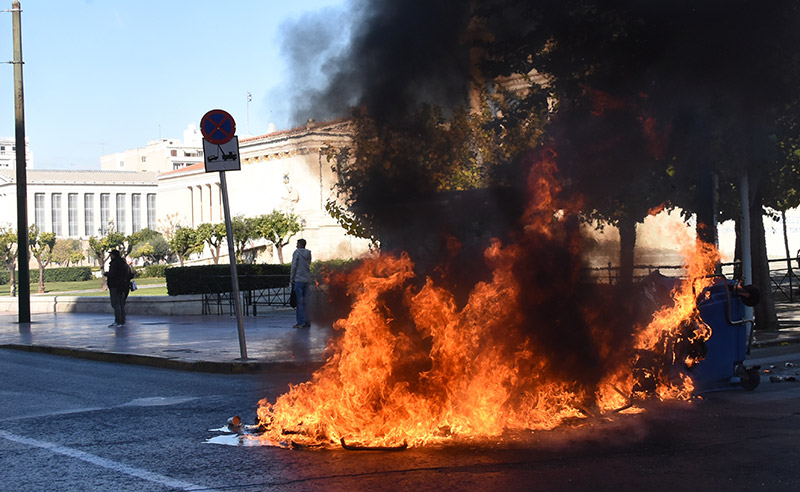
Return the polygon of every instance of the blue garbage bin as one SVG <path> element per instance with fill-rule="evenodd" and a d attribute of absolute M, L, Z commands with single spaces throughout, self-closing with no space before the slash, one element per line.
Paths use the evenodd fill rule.
<path fill-rule="evenodd" d="M 758 384 L 758 370 L 744 369 L 743 362 L 745 358 L 747 346 L 747 335 L 744 321 L 744 303 L 735 293 L 736 283 L 725 279 L 717 279 L 713 285 L 705 289 L 698 298 L 698 309 L 703 320 L 711 327 L 712 333 L 706 343 L 707 355 L 691 371 L 692 378 L 699 391 L 723 387 L 730 384 L 733 377 L 739 377 L 743 387 L 753 390 Z"/>

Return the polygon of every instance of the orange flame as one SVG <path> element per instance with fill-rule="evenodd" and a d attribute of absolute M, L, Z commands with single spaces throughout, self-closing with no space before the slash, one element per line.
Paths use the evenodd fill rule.
<path fill-rule="evenodd" d="M 343 443 L 370 447 L 421 446 L 449 441 L 495 438 L 509 432 L 551 429 L 569 420 L 581 419 L 630 407 L 634 398 L 652 396 L 661 399 L 688 398 L 693 390 L 691 379 L 675 367 L 690 362 L 676 349 L 678 340 L 704 340 L 711 331 L 698 317 L 693 288 L 703 288 L 703 276 L 711 272 L 719 253 L 704 245 L 688 254 L 687 277 L 673 292 L 674 305 L 658 310 L 648 324 L 631 326 L 624 339 L 614 335 L 604 314 L 591 304 L 556 306 L 560 299 L 580 299 L 580 262 L 573 264 L 556 286 L 537 284 L 537 277 L 547 278 L 548 258 L 531 259 L 530 248 L 539 243 L 545 252 L 556 248 L 573 254 L 577 248 L 567 208 L 558 206 L 557 170 L 550 154 L 535 164 L 529 182 L 535 197 L 524 217 L 526 225 L 518 242 L 505 245 L 495 239 L 483 255 L 492 275 L 474 286 L 462 306 L 453 294 L 430 278 L 418 279 L 409 255 L 394 256 L 386 254 L 367 259 L 349 276 L 349 296 L 354 299 L 349 315 L 333 324 L 341 335 L 330 342 L 333 354 L 308 382 L 296 385 L 272 403 L 264 399 L 259 402 L 258 415 L 265 443 L 280 446 L 334 447 Z M 574 318 L 589 328 L 575 331 L 585 337 L 572 343 L 592 347 L 554 356 L 548 348 L 564 340 L 541 334 L 546 329 L 575 330 Z M 580 373 L 575 368 L 596 369 L 597 375 Z M 536 317 L 536 313 L 556 314 L 551 317 Z"/>

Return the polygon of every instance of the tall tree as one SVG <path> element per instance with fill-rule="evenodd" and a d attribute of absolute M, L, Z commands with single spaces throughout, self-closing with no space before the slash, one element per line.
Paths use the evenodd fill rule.
<path fill-rule="evenodd" d="M 126 236 L 125 241 L 126 245 L 125 252 L 126 256 L 130 256 L 137 246 L 145 243 L 154 238 L 159 238 L 164 239 L 161 233 L 151 229 L 146 228 Z"/>
<path fill-rule="evenodd" d="M 658 179 L 675 187 L 671 201 L 698 216 L 698 236 L 706 238 L 713 222 L 712 175 L 720 178 L 720 193 L 737 193 L 738 180 L 732 178 L 745 172 L 751 175 L 753 226 L 754 251 L 764 256 L 760 221 L 764 195 L 758 173 L 773 165 L 762 153 L 769 146 L 775 120 L 793 98 L 800 79 L 797 60 L 800 43 L 800 5 L 787 0 L 765 3 L 752 0 L 692 2 L 605 2 L 598 0 L 544 0 L 533 3 L 520 0 L 500 1 L 485 1 L 483 13 L 491 19 L 488 26 L 504 26 L 492 31 L 498 39 L 488 46 L 490 75 L 529 73 L 535 69 L 547 75 L 546 84 L 554 102 L 554 124 L 579 121 L 568 116 L 590 106 L 597 93 L 608 94 L 607 102 L 639 100 L 644 112 L 641 121 L 645 142 L 651 139 L 663 149 L 664 160 L 653 168 Z M 600 119 L 581 121 L 592 130 L 619 136 L 626 126 L 620 126 L 614 112 L 600 112 Z M 768 276 L 766 257 L 754 259 L 754 276 L 764 281 Z M 611 165 L 600 172 L 620 175 L 620 182 L 630 181 L 643 182 Z M 580 134 L 583 128 L 566 125 L 558 136 Z M 774 317 L 763 314 L 758 324 L 764 328 L 772 326 Z M 625 187 L 613 186 L 606 190 L 609 195 L 622 195 Z M 570 162 L 577 167 L 593 166 L 597 160 Z M 590 198 L 585 205 L 591 210 L 602 208 Z M 771 299 L 767 294 L 761 309 L 768 313 Z M 583 145 L 581 141 L 561 139 L 562 144 Z M 633 146 L 628 158 L 632 161 L 639 146 Z M 575 180 L 577 188 L 592 183 Z M 658 166 L 670 177 L 666 181 Z M 656 196 L 651 207 L 662 200 Z"/>
<path fill-rule="evenodd" d="M 219 260 L 221 246 L 227 235 L 225 223 L 218 223 L 214 224 L 208 223 L 198 224 L 196 229 L 197 237 L 200 241 L 205 242 L 208 246 L 212 256 L 214 264 L 218 264 Z"/>
<path fill-rule="evenodd" d="M 240 214 L 233 217 L 231 224 L 234 238 L 235 258 L 237 262 L 244 262 L 244 253 L 247 248 L 248 243 L 260 236 L 257 230 L 257 222 L 255 218 L 249 217 Z M 254 261 L 254 256 L 251 260 Z"/>
<path fill-rule="evenodd" d="M 282 248 L 289 244 L 290 238 L 302 230 L 302 225 L 298 216 L 291 213 L 285 213 L 274 209 L 270 214 L 262 215 L 256 218 L 256 232 L 258 236 L 263 237 L 269 241 L 275 246 L 279 263 L 284 263 Z"/>
<path fill-rule="evenodd" d="M 202 239 L 198 238 L 197 231 L 190 227 L 181 227 L 175 229 L 170 239 L 169 244 L 171 251 L 179 257 L 180 266 L 184 266 L 184 261 L 192 254 L 202 252 L 204 244 Z"/>
<path fill-rule="evenodd" d="M 52 253 L 52 261 L 60 265 L 68 266 L 72 263 L 81 261 L 84 257 L 81 251 L 80 241 L 73 239 L 56 239 Z"/>
<path fill-rule="evenodd" d="M 37 261 L 39 274 L 38 287 L 38 293 L 45 293 L 44 282 L 44 272 L 45 268 L 50 262 L 52 258 L 52 249 L 56 241 L 56 237 L 55 233 L 49 232 L 40 232 L 36 225 L 30 225 L 28 233 L 29 241 L 29 245 L 31 253 Z"/>
<path fill-rule="evenodd" d="M 131 258 L 139 258 L 151 263 L 158 263 L 167 259 L 170 255 L 170 250 L 169 245 L 162 235 L 159 233 L 144 240 L 135 243 L 130 254 Z"/>

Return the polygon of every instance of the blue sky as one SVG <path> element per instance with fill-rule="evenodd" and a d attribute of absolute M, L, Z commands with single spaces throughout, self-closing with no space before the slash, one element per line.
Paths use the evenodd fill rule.
<path fill-rule="evenodd" d="M 346 0 L 194 0 L 190 2 L 174 0 L 21 0 L 24 68 L 25 126 L 37 169 L 99 169 L 99 156 L 145 145 L 156 138 L 181 138 L 187 126 L 200 120 L 207 110 L 218 108 L 228 111 L 236 119 L 238 135 L 266 133 L 270 122 L 280 129 L 291 127 L 291 97 L 297 86 L 281 50 L 285 28 L 314 18 L 328 23 L 326 31 L 338 39 L 326 40 L 326 46 L 343 46 L 348 32 Z M 13 64 L 3 64 L 6 68 L 0 72 L 0 137 L 14 137 Z M 13 60 L 12 15 L 4 12 L 0 16 L 0 58 L 4 62 Z M 310 86 L 322 85 L 322 76 L 313 70 L 303 72 L 303 84 Z M 248 124 L 247 92 L 252 93 Z M 10 9 L 12 0 L 6 0 L 6 8 Z"/>

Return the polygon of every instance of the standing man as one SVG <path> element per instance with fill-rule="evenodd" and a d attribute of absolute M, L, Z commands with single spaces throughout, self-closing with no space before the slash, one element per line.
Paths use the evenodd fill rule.
<path fill-rule="evenodd" d="M 306 305 L 309 283 L 311 279 L 310 267 L 311 263 L 311 254 L 310 250 L 306 249 L 306 239 L 298 239 L 297 244 L 297 248 L 293 253 L 290 276 L 291 288 L 295 293 L 297 302 L 296 313 L 296 323 L 293 328 L 305 328 L 310 327 L 306 312 Z"/>
<path fill-rule="evenodd" d="M 105 274 L 110 294 L 110 299 L 114 312 L 114 322 L 108 326 L 112 328 L 120 327 L 125 325 L 125 305 L 128 294 L 131 277 L 132 277 L 130 268 L 125 260 L 121 258 L 120 250 L 115 249 L 110 250 L 110 261 L 108 270 Z"/>

